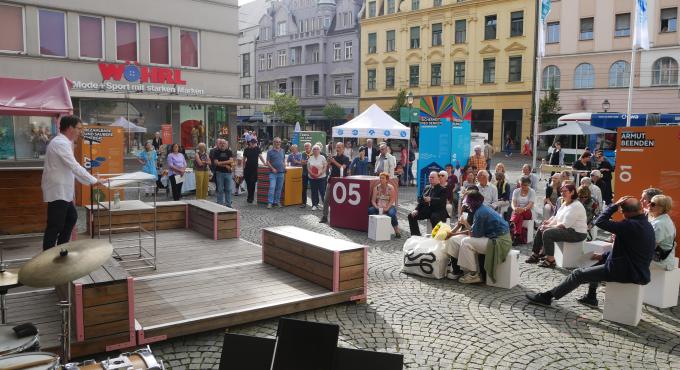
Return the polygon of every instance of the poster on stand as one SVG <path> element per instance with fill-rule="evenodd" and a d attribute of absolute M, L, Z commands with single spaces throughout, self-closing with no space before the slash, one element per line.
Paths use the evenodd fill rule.
<path fill-rule="evenodd" d="M 457 159 L 460 163 L 461 167 L 465 165 L 469 157 L 470 146 L 471 108 L 471 99 L 457 96 L 427 96 L 420 99 L 419 154 L 416 173 L 419 194 L 427 184 L 430 171 L 441 171 L 448 163 L 455 164 Z"/>
<path fill-rule="evenodd" d="M 77 141 L 75 151 L 76 159 L 95 176 L 98 174 L 118 174 L 123 172 L 124 142 L 123 144 L 124 135 L 122 127 L 108 126 L 96 126 L 88 125 L 83 127 L 83 137 Z M 90 204 L 90 186 L 81 184 L 78 182 L 76 188 L 76 203 L 81 206 Z M 106 194 L 98 189 L 95 189 L 95 201 L 106 201 Z"/>
<path fill-rule="evenodd" d="M 651 187 L 659 188 L 674 200 L 670 215 L 675 225 L 676 230 L 680 230 L 680 207 L 678 203 L 680 199 L 680 162 L 673 159 L 680 143 L 680 126 L 647 126 L 645 127 L 624 127 L 618 128 L 617 141 L 616 164 L 613 176 L 615 183 L 615 191 L 614 202 L 623 196 L 629 195 L 638 198 L 644 189 Z M 680 241 L 680 234 L 676 234 L 676 246 Z M 680 249 L 676 248 L 676 256 L 680 257 Z"/>
<path fill-rule="evenodd" d="M 299 131 L 299 143 L 300 151 L 304 151 L 304 144 L 308 142 L 313 146 L 318 142 L 322 144 L 321 152 L 325 152 L 326 138 L 326 133 L 322 131 Z"/>

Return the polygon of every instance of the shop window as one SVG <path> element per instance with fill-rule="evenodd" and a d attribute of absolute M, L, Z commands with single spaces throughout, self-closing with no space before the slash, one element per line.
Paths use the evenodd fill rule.
<path fill-rule="evenodd" d="M 181 67 L 192 67 L 199 68 L 199 36 L 197 31 L 184 30 L 180 30 L 181 61 Z"/>
<path fill-rule="evenodd" d="M 0 36 L 0 51 L 20 52 L 24 52 L 24 23 L 23 8 L 18 6 L 4 4 L 0 4 Z"/>
<path fill-rule="evenodd" d="M 81 15 L 79 18 L 79 30 L 78 34 L 79 40 L 79 49 L 80 57 L 84 58 L 103 59 L 103 42 L 102 19 L 101 17 L 87 16 Z"/>
<path fill-rule="evenodd" d="M 156 64 L 168 65 L 170 63 L 169 50 L 169 30 L 167 27 L 159 26 L 152 26 L 150 28 L 150 62 Z"/>
<path fill-rule="evenodd" d="M 40 52 L 41 55 L 62 57 L 66 57 L 66 36 L 65 13 L 51 10 L 40 9 L 38 13 L 39 15 Z"/>
<path fill-rule="evenodd" d="M 40 159 L 44 158 L 48 142 L 56 135 L 56 121 L 49 117 L 17 116 L 0 116 L 0 160 L 27 159 Z"/>
<path fill-rule="evenodd" d="M 116 21 L 116 59 L 120 61 L 137 61 L 137 23 L 122 21 Z"/>

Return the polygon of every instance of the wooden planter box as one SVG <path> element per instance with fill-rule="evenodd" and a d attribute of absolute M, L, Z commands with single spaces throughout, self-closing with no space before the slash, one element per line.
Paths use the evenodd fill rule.
<path fill-rule="evenodd" d="M 192 200 L 188 202 L 188 224 L 190 229 L 214 239 L 215 240 L 235 238 L 239 238 L 240 234 L 240 224 L 238 211 L 206 200 Z"/>

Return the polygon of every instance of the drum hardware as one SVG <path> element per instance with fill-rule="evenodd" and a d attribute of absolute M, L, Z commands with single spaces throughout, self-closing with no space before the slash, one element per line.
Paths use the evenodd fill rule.
<path fill-rule="evenodd" d="M 101 362 L 97 362 L 93 360 L 87 360 L 81 363 L 69 363 L 64 366 L 64 370 L 136 370 L 140 369 L 153 370 L 163 370 L 165 369 L 162 361 L 158 362 L 153 355 L 149 346 L 147 345 L 146 347 L 133 352 L 123 353 L 117 357 L 108 359 Z"/>
<path fill-rule="evenodd" d="M 10 325 L 0 325 L 0 356 L 3 356 L 20 353 L 27 351 L 34 351 L 38 349 L 39 345 L 39 336 L 37 332 L 34 334 L 28 335 L 24 337 L 18 338 L 12 326 Z"/>
<path fill-rule="evenodd" d="M 59 369 L 59 357 L 51 353 L 43 352 L 27 352 L 23 353 L 10 355 L 0 357 L 0 369 L 7 370 L 22 370 L 26 369 L 35 370 L 55 370 Z"/>
<path fill-rule="evenodd" d="M 3 253 L 4 249 L 0 245 L 0 324 L 6 324 L 6 313 L 7 309 L 6 302 L 6 295 L 9 289 L 20 286 L 18 279 L 18 269 L 8 269 L 8 265 L 4 262 Z"/>
<path fill-rule="evenodd" d="M 71 282 L 96 270 L 111 257 L 113 250 L 112 245 L 107 241 L 96 239 L 75 240 L 44 251 L 30 260 L 19 270 L 18 281 L 24 285 L 37 288 L 58 286 L 66 284 L 67 288 L 67 300 L 57 303 L 61 314 L 61 344 L 63 361 L 67 362 L 70 358 L 70 314 Z"/>

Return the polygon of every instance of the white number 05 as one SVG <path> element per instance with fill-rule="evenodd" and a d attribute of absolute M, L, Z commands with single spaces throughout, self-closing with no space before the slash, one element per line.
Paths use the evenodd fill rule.
<path fill-rule="evenodd" d="M 619 179 L 623 182 L 630 182 L 632 178 L 632 173 L 628 170 L 632 170 L 632 166 L 628 165 L 622 165 L 620 166 Z"/>
<path fill-rule="evenodd" d="M 332 193 L 334 200 L 337 204 L 342 204 L 347 200 L 350 205 L 358 205 L 361 201 L 361 197 L 358 189 L 361 184 L 353 183 L 348 184 L 349 192 L 343 182 L 337 182 L 332 189 Z"/>

